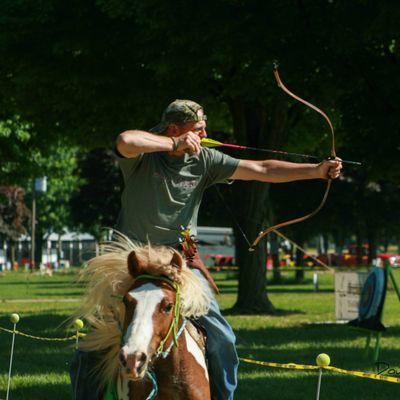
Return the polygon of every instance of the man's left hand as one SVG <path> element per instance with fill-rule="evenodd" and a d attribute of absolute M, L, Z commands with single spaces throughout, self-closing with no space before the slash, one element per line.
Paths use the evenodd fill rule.
<path fill-rule="evenodd" d="M 319 177 L 323 179 L 336 179 L 340 176 L 342 168 L 341 158 L 336 158 L 333 160 L 325 160 L 319 164 L 317 168 Z"/>

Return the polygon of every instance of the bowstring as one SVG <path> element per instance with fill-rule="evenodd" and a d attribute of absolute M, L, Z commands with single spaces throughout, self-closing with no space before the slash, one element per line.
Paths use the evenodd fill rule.
<path fill-rule="evenodd" d="M 234 223 L 238 229 L 244 239 L 249 246 L 251 246 L 251 243 L 248 238 L 246 234 L 240 224 L 233 211 L 226 201 L 224 197 L 219 188 L 217 183 L 214 183 L 213 185 L 218 195 L 224 206 L 228 211 Z M 209 169 L 206 169 L 206 173 L 211 183 L 212 179 L 208 170 Z"/>

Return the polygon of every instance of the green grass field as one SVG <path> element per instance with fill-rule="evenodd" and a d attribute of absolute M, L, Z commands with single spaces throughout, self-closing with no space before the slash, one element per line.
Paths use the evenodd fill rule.
<path fill-rule="evenodd" d="M 331 356 L 332 365 L 345 369 L 376 372 L 375 365 L 363 357 L 365 336 L 342 325 L 316 325 L 312 323 L 335 319 L 333 276 L 328 274 L 321 275 L 319 292 L 314 294 L 310 275 L 302 285 L 292 284 L 289 276 L 286 284 L 269 286 L 270 299 L 280 311 L 276 316 L 252 316 L 230 315 L 229 310 L 236 298 L 237 282 L 224 273 L 216 273 L 215 277 L 222 290 L 219 300 L 220 304 L 237 335 L 237 344 L 239 356 L 282 363 L 314 364 L 316 355 L 324 351 Z M 9 273 L 0 277 L 0 327 L 10 328 L 9 315 L 16 311 L 22 317 L 17 329 L 33 335 L 56 337 L 63 337 L 74 332 L 67 332 L 60 326 L 71 314 L 77 305 L 76 300 L 84 289 L 74 284 L 75 273 L 56 274 L 52 277 L 31 275 L 26 273 Z M 73 343 L 51 343 L 38 341 L 18 336 L 16 340 L 11 400 L 64 400 L 72 398 L 69 383 L 69 363 L 73 353 Z M 315 399 L 318 373 L 270 368 L 242 363 L 239 370 L 239 384 L 236 399 L 259 400 Z M 382 382 L 335 374 L 324 374 L 322 383 L 321 400 L 334 399 L 396 399 L 400 397 L 400 384 Z M 385 309 L 384 322 L 389 328 L 382 338 L 380 360 L 389 363 L 400 378 L 400 303 L 393 290 L 389 288 Z M 5 399 L 11 335 L 0 332 L 0 399 Z M 400 271 L 396 271 L 397 280 L 400 284 Z"/>

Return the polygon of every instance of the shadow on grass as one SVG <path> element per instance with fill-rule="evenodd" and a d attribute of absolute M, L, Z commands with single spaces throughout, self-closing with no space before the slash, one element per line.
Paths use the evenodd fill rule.
<path fill-rule="evenodd" d="M 322 352 L 328 353 L 334 366 L 351 370 L 376 371 L 373 363 L 362 358 L 364 348 L 354 346 L 354 341 L 364 336 L 344 325 L 323 326 L 308 325 L 285 327 L 280 326 L 255 328 L 250 327 L 240 327 L 236 329 L 238 352 L 241 357 L 250 357 L 258 360 L 284 363 L 293 362 L 301 364 L 314 364 L 316 356 Z M 40 384 L 29 381 L 30 377 L 17 385 L 12 398 L 18 400 L 37 400 L 70 399 L 70 390 L 67 376 L 74 349 L 73 341 L 62 343 L 43 342 L 17 336 L 14 363 L 14 375 L 19 377 L 52 374 L 58 374 L 58 382 L 49 377 L 54 383 L 44 382 Z M 239 369 L 240 373 L 239 387 L 235 399 L 242 400 L 273 399 L 282 400 L 315 398 L 317 378 L 316 372 L 291 371 L 247 364 L 242 362 Z M 356 399 L 371 400 L 381 398 L 397 398 L 395 393 L 400 393 L 398 385 L 394 384 L 340 375 L 324 374 L 321 395 L 321 399 Z M 68 317 L 51 308 L 44 313 L 28 315 L 21 320 L 19 329 L 32 335 L 62 337 L 66 331 L 56 329 Z M 383 348 L 379 359 L 393 366 L 399 365 L 400 349 Z M 11 342 L 11 335 L 0 333 L 0 353 L 8 358 Z M 400 336 L 400 326 L 395 325 L 382 336 L 382 344 L 389 337 L 396 338 Z M 0 364 L 0 374 L 5 376 L 7 372 L 7 362 Z M 60 383 L 64 378 L 66 383 Z"/>
<path fill-rule="evenodd" d="M 363 336 L 346 326 L 325 328 L 270 328 L 253 330 L 239 329 L 235 330 L 238 340 L 238 352 L 241 357 L 271 362 L 286 363 L 308 364 L 315 365 L 315 358 L 320 352 L 327 352 L 331 358 L 332 365 L 343 369 L 363 371 L 377 373 L 377 365 L 363 356 L 364 349 L 353 344 L 356 339 Z M 241 377 L 237 397 L 239 399 L 251 398 L 255 400 L 264 398 L 282 400 L 315 398 L 317 382 L 317 373 L 258 366 L 241 362 L 240 369 Z M 349 376 L 324 373 L 322 384 L 321 399 L 356 399 L 371 400 L 396 397 L 395 393 L 400 394 L 398 385 L 391 383 L 353 377 Z M 382 349 L 379 361 L 383 361 L 394 367 L 399 365 L 400 355 L 400 349 Z M 400 327 L 395 327 L 392 333 L 395 338 L 400 331 Z"/>
<path fill-rule="evenodd" d="M 275 309 L 274 313 L 272 314 L 255 313 L 255 312 L 244 313 L 239 309 L 232 307 L 234 308 L 224 309 L 223 311 L 223 315 L 226 316 L 248 316 L 261 315 L 271 317 L 278 317 L 296 315 L 302 315 L 306 314 L 306 312 L 302 310 L 295 310 L 279 309 Z"/>
<path fill-rule="evenodd" d="M 260 360 L 284 363 L 315 364 L 315 357 L 322 352 L 328 353 L 332 361 L 332 365 L 347 369 L 366 370 L 372 370 L 376 367 L 373 362 L 364 358 L 364 340 L 367 336 L 347 326 L 314 326 L 279 327 L 268 327 L 256 329 L 244 328 L 235 329 L 239 354 L 243 357 L 253 357 Z M 400 349 L 381 348 L 380 359 L 388 363 L 392 366 L 400 366 Z M 382 335 L 382 345 L 387 340 L 397 338 L 400 333 L 400 326 L 394 326 L 387 334 Z M 354 345 L 360 338 L 362 344 Z"/>
<path fill-rule="evenodd" d="M 275 288 L 267 287 L 267 291 L 269 294 L 280 293 L 286 293 L 290 294 L 301 293 L 334 293 L 334 290 L 328 289 L 321 289 L 316 292 L 311 287 L 310 289 L 306 288 Z M 221 292 L 221 294 L 235 294 L 237 293 L 237 289 L 236 287 L 228 288 L 226 286 L 218 285 L 219 288 Z"/>
<path fill-rule="evenodd" d="M 271 286 L 267 285 L 267 289 L 268 293 L 329 293 L 334 293 L 334 289 L 320 289 L 316 292 L 315 292 L 313 287 L 310 284 L 310 287 L 303 287 L 300 285 L 297 287 L 293 285 L 287 285 L 287 287 L 283 286 Z M 222 294 L 230 294 L 237 293 L 237 285 L 231 284 L 221 284 L 220 282 L 216 282 Z"/>
<path fill-rule="evenodd" d="M 38 288 L 47 289 L 63 289 L 64 287 L 68 288 L 75 287 L 84 287 L 84 285 L 73 282 L 42 282 L 30 283 L 30 285 L 33 285 Z"/>
<path fill-rule="evenodd" d="M 18 385 L 15 389 L 11 390 L 10 398 L 17 400 L 55 400 L 53 399 L 62 400 L 68 400 L 72 399 L 72 391 L 69 382 L 61 383 L 47 383 L 35 384 L 32 382 L 26 381 Z"/>
<path fill-rule="evenodd" d="M 241 365 L 241 373 L 239 377 L 239 384 L 235 399 L 242 400 L 248 399 L 257 400 L 298 400 L 315 399 L 317 390 L 318 372 L 313 372 L 306 373 L 299 371 L 291 371 L 291 374 L 280 372 L 284 370 L 261 369 L 264 367 L 253 368 Z M 369 380 L 340 375 L 324 374 L 322 380 L 320 398 L 324 400 L 356 400 L 361 399 L 366 400 L 387 399 L 396 397 L 395 393 L 398 393 L 398 389 L 395 384 Z"/>
<path fill-rule="evenodd" d="M 22 375 L 54 373 L 68 373 L 69 369 L 69 364 L 73 356 L 75 341 L 71 340 L 59 342 L 37 340 L 17 335 L 15 341 L 14 357 L 13 368 L 14 374 Z M 24 316 L 18 325 L 18 330 L 24 333 L 39 337 L 64 338 L 75 333 L 71 330 L 67 331 L 65 323 L 68 316 L 57 314 L 57 310 L 46 310 L 46 313 Z M 11 345 L 12 335 L 8 333 L 0 333 L 0 354 L 9 354 Z M 7 363 L 0 363 L 0 373 L 6 373 Z M 5 326 L 2 319 L 1 326 L 8 328 L 10 326 Z"/>
<path fill-rule="evenodd" d="M 69 297 L 73 297 L 82 296 L 84 292 L 79 290 L 66 290 L 61 293 L 59 292 L 48 293 L 50 292 L 35 292 L 32 294 L 36 297 L 48 298 L 55 297 L 64 298 Z"/>
<path fill-rule="evenodd" d="M 41 277 L 37 276 L 31 276 L 27 275 L 27 276 L 20 277 L 25 279 L 11 280 L 7 279 L 3 281 L 0 280 L 0 285 L 27 285 L 25 284 L 34 285 L 69 285 L 74 284 L 74 280 L 69 277 L 68 279 L 63 277 L 65 279 L 60 279 L 60 277 L 52 278 L 54 277 L 45 276 Z"/>

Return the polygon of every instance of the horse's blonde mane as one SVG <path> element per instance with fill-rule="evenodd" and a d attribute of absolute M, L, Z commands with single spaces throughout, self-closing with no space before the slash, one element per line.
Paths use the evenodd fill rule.
<path fill-rule="evenodd" d="M 121 328 L 124 324 L 125 308 L 121 300 L 134 283 L 134 278 L 129 274 L 127 262 L 130 252 L 135 251 L 140 258 L 161 266 L 170 264 L 173 252 L 171 248 L 163 246 L 139 245 L 118 232 L 115 241 L 105 243 L 101 245 L 101 254 L 91 259 L 81 273 L 80 280 L 87 284 L 87 289 L 80 306 L 73 318 L 85 318 L 91 328 L 89 332 L 80 342 L 79 346 L 83 351 L 101 351 L 104 355 L 99 363 L 99 368 L 96 372 L 101 374 L 103 382 L 108 382 L 115 378 L 119 369 L 118 357 L 121 341 Z M 181 316 L 186 317 L 198 317 L 204 315 L 208 312 L 212 295 L 209 286 L 204 283 L 184 263 L 181 273 L 182 282 L 181 287 Z"/>

